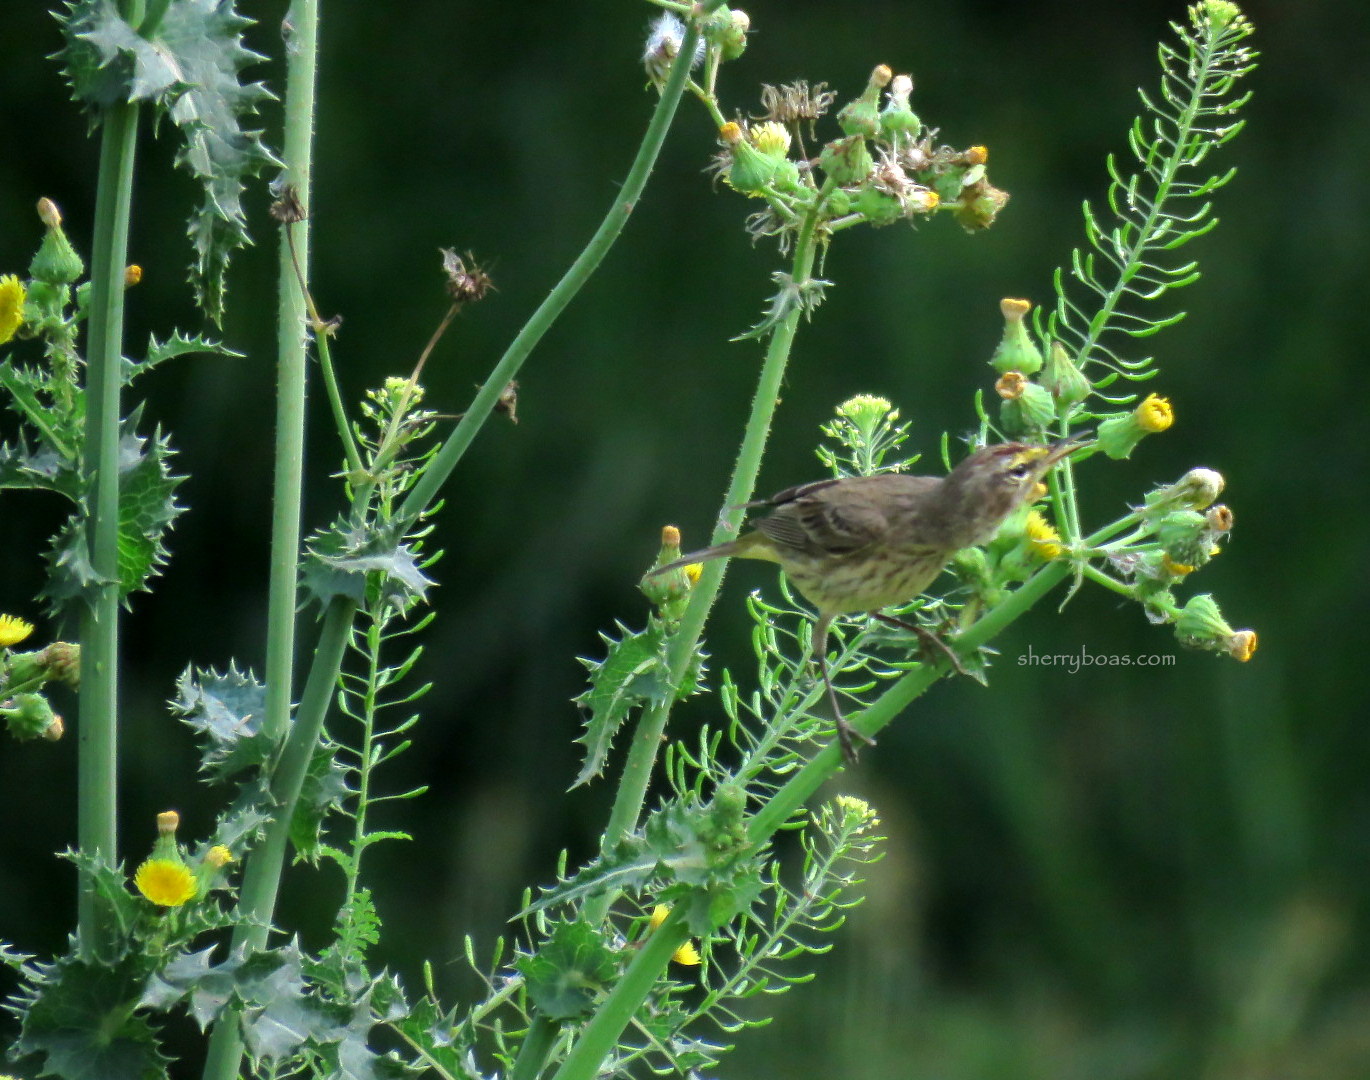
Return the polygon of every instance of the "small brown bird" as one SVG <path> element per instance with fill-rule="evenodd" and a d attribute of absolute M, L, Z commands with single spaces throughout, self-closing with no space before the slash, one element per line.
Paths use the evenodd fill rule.
<path fill-rule="evenodd" d="M 878 608 L 912 599 L 928 588 L 957 551 L 990 541 L 1008 516 L 1030 498 L 1047 470 L 1082 444 L 1074 439 L 1047 446 L 1011 443 L 989 446 L 965 458 L 944 478 L 887 473 L 861 477 L 828 479 L 792 487 L 747 506 L 768 508 L 772 511 L 735 540 L 693 552 L 652 571 L 653 575 L 705 560 L 734 556 L 778 562 L 794 585 L 818 610 L 811 637 L 836 723 L 838 740 L 848 761 L 855 763 L 854 733 L 869 744 L 874 740 L 850 728 L 840 709 L 826 665 L 826 641 L 829 624 L 838 615 L 862 612 L 918 632 L 925 642 L 933 636 L 921 628 L 879 613 Z M 956 662 L 956 656 L 932 638 Z"/>

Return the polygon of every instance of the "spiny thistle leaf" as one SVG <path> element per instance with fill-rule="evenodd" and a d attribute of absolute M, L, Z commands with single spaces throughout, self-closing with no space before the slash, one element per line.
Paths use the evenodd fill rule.
<path fill-rule="evenodd" d="M 228 348 L 221 343 L 198 335 L 183 335 L 177 330 L 166 342 L 159 342 L 155 336 L 151 336 L 145 357 L 140 363 L 123 358 L 122 379 L 125 386 L 131 384 L 134 379 L 166 361 L 193 354 L 212 354 L 230 358 L 242 358 L 242 354 Z"/>
<path fill-rule="evenodd" d="M 377 574 L 382 577 L 382 596 L 400 604 L 423 599 L 432 582 L 423 574 L 413 546 L 397 539 L 387 530 L 355 526 L 341 518 L 332 528 L 318 532 L 307 543 L 307 553 L 303 569 L 302 586 L 325 606 L 335 596 L 347 597 L 360 604 L 365 600 L 368 575 Z"/>
<path fill-rule="evenodd" d="M 153 36 L 147 39 L 121 18 L 114 0 L 70 0 L 67 14 L 59 17 L 67 44 L 60 54 L 76 98 L 94 113 L 122 102 L 149 102 L 173 121 L 186 141 L 176 158 L 204 188 L 203 202 L 190 220 L 189 233 L 196 253 L 191 276 L 199 304 L 216 323 L 222 319 L 225 273 L 232 250 L 250 242 L 240 198 L 246 181 L 275 160 L 255 132 L 242 125 L 271 94 L 259 83 L 240 83 L 239 71 L 262 58 L 241 45 L 241 31 L 251 22 L 234 12 L 232 0 L 172 0 Z"/>
<path fill-rule="evenodd" d="M 118 550 L 118 579 L 120 597 L 126 602 L 131 592 L 148 589 L 148 582 L 169 559 L 162 539 L 172 523 L 185 509 L 174 502 L 174 492 L 185 478 L 171 473 L 170 462 L 175 453 L 159 429 L 150 440 L 137 435 L 134 430 L 141 414 L 141 406 L 124 420 L 119 449 L 120 467 Z M 92 603 L 104 581 L 91 564 L 87 520 L 83 509 L 75 512 L 55 537 L 47 558 L 50 573 L 42 595 L 51 600 L 55 611 L 74 599 Z"/>
<path fill-rule="evenodd" d="M 90 963 L 69 955 L 52 963 L 25 965 L 26 983 L 6 1007 L 22 1018 L 20 1037 L 9 1053 L 16 1060 L 33 1053 L 42 1057 L 41 1074 L 59 1076 L 66 1080 L 158 1080 L 167 1076 L 167 1058 L 160 1052 L 155 1033 L 145 1018 L 133 1012 L 148 974 L 146 958 L 134 952 L 113 963 Z"/>
<path fill-rule="evenodd" d="M 216 1020 L 231 997 L 234 989 L 233 962 L 213 966 L 210 961 L 217 947 L 212 945 L 198 952 L 177 954 L 160 970 L 148 978 L 139 1005 L 164 1012 L 182 1000 L 187 1000 L 191 1014 L 203 1031 Z"/>
<path fill-rule="evenodd" d="M 606 943 L 599 931 L 586 921 L 559 922 L 536 954 L 520 956 L 514 966 L 524 975 L 530 998 L 542 1013 L 552 1020 L 565 1020 L 587 1014 L 596 996 L 613 977 L 618 967 L 620 954 Z"/>
<path fill-rule="evenodd" d="M 177 680 L 177 697 L 170 702 L 171 711 L 200 736 L 201 770 L 219 780 L 225 780 L 244 770 L 263 766 L 272 759 L 278 743 L 264 732 L 265 687 L 250 674 L 231 666 L 227 673 L 220 674 L 210 669 L 187 668 Z"/>
<path fill-rule="evenodd" d="M 324 819 L 330 811 L 338 807 L 351 792 L 347 782 L 348 771 L 335 759 L 332 747 L 324 745 L 316 748 L 307 770 L 303 786 L 290 824 L 290 839 L 300 857 L 311 864 L 317 863 Z"/>
<path fill-rule="evenodd" d="M 667 653 L 671 627 L 653 615 L 645 630 L 636 633 L 620 622 L 615 623 L 621 638 L 600 634 L 607 647 L 606 658 L 601 661 L 579 658 L 590 673 L 590 688 L 572 700 L 586 712 L 585 731 L 575 740 L 586 747 L 585 759 L 572 787 L 580 786 L 601 773 L 614 738 L 622 724 L 635 708 L 664 703 L 670 693 Z M 698 693 L 704 669 L 705 654 L 697 648 L 676 695 L 677 700 Z"/>
<path fill-rule="evenodd" d="M 666 632 L 662 624 L 654 619 L 645 631 L 633 632 L 620 622 L 616 625 L 623 637 L 616 639 L 607 634 L 600 634 L 608 649 L 604 661 L 580 660 L 590 670 L 590 687 L 573 700 L 588 713 L 584 733 L 575 740 L 586 747 L 584 762 L 572 786 L 580 786 L 602 772 L 614 735 L 635 707 L 664 702 L 669 691 L 665 650 Z"/>

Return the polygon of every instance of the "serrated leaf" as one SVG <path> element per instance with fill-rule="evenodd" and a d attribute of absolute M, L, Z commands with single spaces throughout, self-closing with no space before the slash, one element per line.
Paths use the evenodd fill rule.
<path fill-rule="evenodd" d="M 217 947 L 211 946 L 197 952 L 176 954 L 161 970 L 148 977 L 139 1005 L 165 1012 L 182 1000 L 188 1000 L 189 1011 L 203 1031 L 219 1016 L 232 996 L 234 989 L 236 964 L 231 961 L 221 965 L 212 965 L 211 958 Z"/>
<path fill-rule="evenodd" d="M 129 386 L 137 377 L 146 373 L 164 362 L 187 355 L 210 354 L 231 358 L 242 358 L 243 354 L 235 351 L 214 340 L 197 335 L 184 335 L 179 332 L 174 332 L 166 342 L 159 342 L 155 336 L 150 336 L 148 348 L 143 360 L 138 363 L 123 357 L 122 368 L 122 382 Z"/>
<path fill-rule="evenodd" d="M 177 697 L 169 703 L 172 712 L 198 735 L 201 754 L 201 769 L 222 781 L 246 769 L 263 767 L 274 756 L 278 742 L 264 731 L 265 687 L 248 672 L 242 672 L 232 665 L 228 672 L 221 674 L 211 669 L 187 668 L 177 680 Z"/>
<path fill-rule="evenodd" d="M 422 573 L 419 561 L 412 546 L 397 539 L 387 530 L 355 526 L 341 518 L 333 527 L 316 533 L 306 544 L 307 552 L 302 571 L 302 586 L 324 605 L 336 596 L 348 597 L 360 605 L 366 597 L 367 580 L 370 575 L 381 575 L 382 598 L 401 604 L 423 599 L 432 582 Z"/>
<path fill-rule="evenodd" d="M 572 786 L 579 786 L 602 772 L 613 739 L 623 722 L 635 707 L 663 702 L 669 691 L 665 650 L 667 636 L 662 623 L 653 620 L 645 631 L 633 632 L 621 623 L 615 624 L 623 636 L 617 639 L 601 633 L 608 650 L 603 661 L 581 660 L 591 670 L 590 687 L 573 701 L 588 713 L 584 733 L 575 740 L 586 747 L 584 762 Z"/>
<path fill-rule="evenodd" d="M 586 1014 L 601 989 L 612 979 L 618 967 L 619 953 L 608 946 L 598 930 L 583 920 L 556 924 L 536 954 L 520 956 L 514 966 L 524 975 L 529 996 L 542 1013 L 553 1020 L 565 1020 Z"/>
<path fill-rule="evenodd" d="M 31 1054 L 42 1057 L 41 1075 L 55 1075 L 67 1080 L 157 1080 L 167 1076 L 165 1056 L 160 1052 L 155 1033 L 145 1018 L 133 1012 L 146 976 L 145 958 L 134 953 L 111 965 L 88 963 L 70 955 L 49 964 L 26 965 L 25 982 L 15 998 L 16 1011 L 22 1016 L 21 1033 L 10 1054 L 15 1060 Z"/>
<path fill-rule="evenodd" d="M 301 859 L 312 864 L 317 863 L 323 822 L 329 812 L 339 806 L 351 792 L 347 783 L 347 770 L 336 760 L 332 747 L 321 745 L 316 748 L 310 762 L 290 825 L 290 839 Z"/>
<path fill-rule="evenodd" d="M 256 131 L 243 124 L 271 94 L 259 83 L 240 83 L 239 71 L 262 58 L 243 46 L 241 32 L 251 22 L 235 13 L 232 0 L 173 0 L 152 38 L 145 38 L 121 17 L 113 0 L 70 0 L 67 15 L 59 17 L 67 43 L 61 55 L 76 97 L 95 112 L 124 101 L 148 101 L 173 121 L 185 141 L 175 160 L 199 182 L 205 195 L 188 228 L 195 252 L 191 278 L 200 305 L 217 324 L 222 318 L 225 273 L 232 250 L 249 242 L 241 199 L 245 181 L 275 161 Z"/>

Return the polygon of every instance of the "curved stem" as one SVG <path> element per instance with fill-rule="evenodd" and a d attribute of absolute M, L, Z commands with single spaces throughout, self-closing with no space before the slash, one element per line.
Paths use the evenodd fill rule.
<path fill-rule="evenodd" d="M 119 453 L 121 410 L 124 268 L 126 264 L 139 105 L 126 103 L 108 107 L 104 115 L 92 257 L 84 454 L 82 462 L 91 564 L 100 581 L 94 600 L 80 612 L 82 646 L 78 764 L 78 842 L 83 854 L 117 862 L 117 753 L 120 572 L 118 558 L 119 524 Z M 78 901 L 78 936 L 81 952 L 90 959 L 104 936 L 100 931 L 105 914 L 93 889 L 83 881 Z"/>
<path fill-rule="evenodd" d="M 678 57 L 663 88 L 640 147 L 621 190 L 590 241 L 513 340 L 478 391 L 465 413 L 400 507 L 397 516 L 401 526 L 412 523 L 427 510 L 494 409 L 502 393 L 547 330 L 597 268 L 622 231 L 644 189 L 672 121 L 687 80 L 689 64 L 701 32 L 694 20 L 688 24 Z"/>

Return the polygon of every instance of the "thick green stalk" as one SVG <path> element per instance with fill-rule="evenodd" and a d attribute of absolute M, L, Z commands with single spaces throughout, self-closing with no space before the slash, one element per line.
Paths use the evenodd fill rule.
<path fill-rule="evenodd" d="M 585 1028 L 552 1080 L 593 1080 L 640 1006 L 669 964 L 671 957 L 688 936 L 682 908 L 672 911 L 641 948 L 610 994 L 598 1008 L 594 1017 Z"/>
<path fill-rule="evenodd" d="M 239 897 L 239 922 L 233 936 L 233 950 L 251 952 L 266 945 L 288 846 L 291 819 L 334 694 L 356 607 L 353 601 L 336 597 L 327 607 L 311 670 L 290 733 L 272 778 L 271 791 L 277 807 L 264 839 L 248 861 Z M 235 1015 L 231 1010 L 215 1025 L 203 1080 L 235 1080 L 242 1050 Z"/>
<path fill-rule="evenodd" d="M 234 936 L 234 947 L 262 948 L 272 919 L 286 850 L 290 820 L 336 681 L 355 606 L 338 601 L 329 607 L 297 723 L 291 731 L 290 716 L 294 685 L 294 660 L 303 481 L 306 370 L 306 303 L 303 280 L 308 268 L 309 236 L 307 220 L 282 226 L 278 264 L 278 358 L 277 425 L 265 667 L 265 729 L 278 739 L 291 732 L 271 782 L 278 808 L 262 845 L 249 858 L 239 901 L 240 923 Z M 284 174 L 305 207 L 309 205 L 317 62 L 318 0 L 295 0 L 287 18 L 293 29 L 288 55 L 283 158 Z M 206 1080 L 236 1079 L 242 1052 L 235 1014 L 229 1013 L 215 1027 L 204 1072 Z"/>
<path fill-rule="evenodd" d="M 694 53 L 700 30 L 693 21 L 687 25 L 679 56 L 687 59 L 674 62 L 633 163 L 619 193 L 591 240 L 515 337 L 484 383 L 449 437 L 405 499 L 397 515 L 402 524 L 412 523 L 429 507 L 492 412 L 501 395 L 543 335 L 601 263 L 620 234 L 643 191 L 675 113 L 688 77 L 689 59 Z M 719 6 L 712 2 L 705 7 Z"/>
<path fill-rule="evenodd" d="M 265 729 L 273 738 L 282 738 L 289 725 L 294 686 L 294 659 L 303 484 L 306 384 L 306 302 L 301 277 L 307 280 L 310 242 L 308 217 L 301 222 L 281 225 L 278 259 L 278 331 L 276 435 L 265 664 Z M 288 58 L 283 157 L 285 181 L 294 187 L 302 205 L 309 206 L 316 79 L 318 0 L 296 0 L 287 19 L 293 28 Z"/>
<path fill-rule="evenodd" d="M 82 662 L 80 699 L 78 825 L 79 847 L 85 855 L 117 861 L 117 725 L 119 597 L 119 455 L 124 283 L 139 107 L 125 102 L 105 110 L 93 241 L 86 391 L 85 447 L 82 464 L 92 567 L 101 581 L 95 599 L 81 611 Z M 82 953 L 91 958 L 100 939 L 103 914 L 95 893 L 83 884 L 78 901 L 78 936 Z"/>

